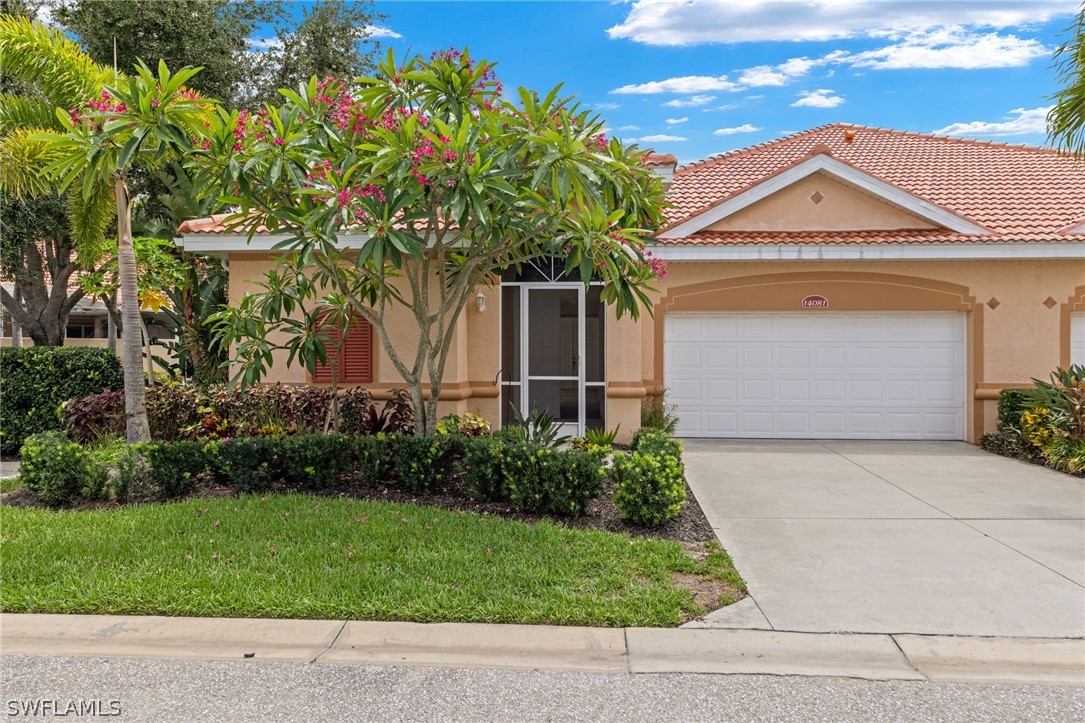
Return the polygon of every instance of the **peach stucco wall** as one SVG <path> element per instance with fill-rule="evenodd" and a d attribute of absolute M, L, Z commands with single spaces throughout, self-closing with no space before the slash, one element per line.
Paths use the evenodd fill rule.
<path fill-rule="evenodd" d="M 907 295 L 927 284 L 959 289 L 959 308 L 969 316 L 969 439 L 975 441 L 981 433 L 994 429 L 995 395 L 1000 387 L 1026 385 L 1032 377 L 1044 377 L 1066 357 L 1069 342 L 1066 309 L 1085 284 L 1085 260 L 1017 261 L 671 262 L 667 279 L 657 284 L 655 316 L 643 312 L 640 321 L 608 315 L 606 337 L 607 381 L 607 427 L 621 425 L 624 438 L 639 426 L 640 404 L 645 395 L 656 392 L 663 381 L 658 337 L 668 301 L 689 285 L 729 282 L 764 275 L 786 278 L 790 275 L 802 275 L 802 285 L 788 283 L 761 285 L 755 293 L 716 297 L 737 300 L 729 310 L 790 310 L 794 302 L 783 291 L 801 288 L 812 294 L 830 281 L 818 281 L 822 274 L 834 284 L 849 282 L 861 291 L 849 296 L 848 306 L 834 305 L 833 311 L 860 311 L 891 307 L 895 297 L 907 304 Z M 497 393 L 493 381 L 499 369 L 500 297 L 497 287 L 485 287 L 486 310 L 480 313 L 472 301 L 460 321 L 445 376 L 441 412 L 477 411 L 495 422 L 499 419 Z M 230 259 L 231 295 L 235 297 L 253 289 L 253 284 L 272 263 L 269 256 L 237 255 Z M 408 352 L 413 344 L 416 325 L 407 309 L 391 311 L 389 326 L 396 348 Z M 369 386 L 378 394 L 402 383 L 382 348 L 374 362 L 375 382 Z M 279 354 L 268 381 L 306 383 L 309 375 L 302 369 L 285 367 L 285 354 Z M 879 274 L 912 279 L 899 285 L 870 281 Z"/>
<path fill-rule="evenodd" d="M 445 371 L 441 401 L 439 413 L 476 411 L 491 419 L 497 416 L 497 388 L 491 384 L 500 363 L 497 357 L 500 311 L 496 290 L 482 289 L 488 298 L 486 312 L 479 312 L 474 302 L 468 304 L 458 321 Z M 258 289 L 257 283 L 274 264 L 274 258 L 265 254 L 232 254 L 229 260 L 231 298 L 235 300 Z M 404 307 L 390 304 L 386 316 L 386 325 L 392 345 L 408 365 L 412 364 L 417 325 L 412 313 Z M 402 387 L 403 383 L 389 355 L 374 332 L 374 356 L 373 383 L 364 385 L 379 398 L 395 387 Z M 265 380 L 269 383 L 300 384 L 309 383 L 310 375 L 302 366 L 287 366 L 288 352 L 276 351 L 273 364 Z M 285 334 L 269 337 L 273 343 L 282 343 Z"/>
<path fill-rule="evenodd" d="M 733 230 L 766 231 L 923 229 L 936 227 L 930 222 L 821 173 L 815 173 L 709 226 L 713 230 Z M 820 194 L 820 200 L 814 201 L 815 194 Z"/>

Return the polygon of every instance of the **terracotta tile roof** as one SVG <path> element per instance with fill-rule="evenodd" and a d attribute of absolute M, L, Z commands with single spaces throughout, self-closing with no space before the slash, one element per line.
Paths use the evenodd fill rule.
<path fill-rule="evenodd" d="M 946 230 L 914 230 L 850 232 L 700 232 L 683 239 L 660 239 L 661 243 L 900 243 L 970 241 L 1082 241 L 1083 236 L 1065 234 L 1085 218 L 1085 162 L 1049 149 L 906 132 L 845 124 L 832 124 L 755 146 L 725 153 L 677 168 L 670 189 L 669 226 L 674 226 L 713 207 L 818 152 L 828 152 L 833 157 L 991 231 L 990 235 L 970 236 Z"/>
<path fill-rule="evenodd" d="M 672 154 L 663 154 L 651 151 L 645 155 L 644 160 L 645 165 L 652 166 L 660 166 L 662 165 L 677 166 L 677 158 Z"/>
<path fill-rule="evenodd" d="M 220 234 L 229 231 L 223 221 L 232 215 L 231 213 L 219 213 L 209 217 L 187 220 L 181 223 L 178 229 L 178 234 Z M 265 227 L 260 226 L 257 233 L 266 231 Z"/>

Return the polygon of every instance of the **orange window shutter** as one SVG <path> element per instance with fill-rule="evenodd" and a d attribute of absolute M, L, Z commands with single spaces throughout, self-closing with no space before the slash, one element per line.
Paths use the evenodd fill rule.
<path fill-rule="evenodd" d="M 342 364 L 340 370 L 340 381 L 347 383 L 372 383 L 372 329 L 370 324 L 364 319 L 360 317 L 353 317 L 343 348 Z"/>

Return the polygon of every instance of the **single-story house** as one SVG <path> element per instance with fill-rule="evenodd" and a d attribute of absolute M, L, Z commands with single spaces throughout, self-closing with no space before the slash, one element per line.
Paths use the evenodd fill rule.
<path fill-rule="evenodd" d="M 636 321 L 606 313 L 595 289 L 561 275 L 562 264 L 540 264 L 507 275 L 461 318 L 442 393 L 443 411 L 476 411 L 499 423 L 508 418 L 508 402 L 529 409 L 535 401 L 575 429 L 621 426 L 626 435 L 638 426 L 642 399 L 667 389 L 667 401 L 677 405 L 680 434 L 692 437 L 934 439 L 975 441 L 995 426 L 997 392 L 1085 359 L 1085 162 L 1051 150 L 835 123 L 679 167 L 672 155 L 651 155 L 649 162 L 669 186 L 668 223 L 655 236 L 653 253 L 667 261 L 669 274 L 657 284 L 653 313 Z M 243 295 L 272 263 L 273 234 L 247 239 L 225 232 L 218 217 L 187 222 L 179 231 L 186 250 L 228 257 L 231 295 Z M 341 381 L 364 385 L 380 396 L 401 383 L 378 345 L 358 333 Z M 313 383 L 306 371 L 276 365 L 269 381 Z M 396 345 L 410 346 L 412 323 L 404 323 Z"/>

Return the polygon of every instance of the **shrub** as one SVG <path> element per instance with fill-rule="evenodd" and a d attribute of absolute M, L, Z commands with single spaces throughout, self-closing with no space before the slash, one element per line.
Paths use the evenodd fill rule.
<path fill-rule="evenodd" d="M 108 498 L 110 491 L 110 476 L 113 469 L 117 466 L 119 461 L 126 453 L 128 446 L 125 440 L 120 436 L 100 439 L 96 443 L 87 448 L 87 473 L 80 492 L 82 497 L 89 500 L 98 500 Z"/>
<path fill-rule="evenodd" d="M 268 489 L 273 482 L 283 478 L 283 437 L 244 437 L 222 441 L 218 446 L 216 460 L 216 471 L 219 482 L 243 492 L 254 492 Z"/>
<path fill-rule="evenodd" d="M 355 445 L 353 438 L 341 435 L 319 435 L 307 434 L 275 440 L 282 453 L 282 480 L 288 485 L 304 489 L 326 489 L 334 486 L 342 475 L 350 471 L 354 462 Z"/>
<path fill-rule="evenodd" d="M 387 436 L 383 434 L 352 437 L 353 447 L 354 470 L 360 478 L 363 483 L 373 485 L 386 481 L 392 474 L 392 457 Z"/>
<path fill-rule="evenodd" d="M 16 454 L 28 436 L 36 433 L 63 429 L 56 412 L 68 400 L 123 387 L 123 375 L 118 357 L 110 350 L 82 347 L 36 347 L 20 348 L 2 347 L 0 354 L 0 453 Z"/>
<path fill-rule="evenodd" d="M 172 441 L 158 444 L 152 444 L 147 446 L 148 478 L 151 487 L 166 497 L 177 497 L 191 492 L 201 477 L 205 477 L 213 470 L 214 458 L 214 449 L 205 443 L 188 441 Z"/>
<path fill-rule="evenodd" d="M 657 454 L 664 453 L 681 455 L 681 445 L 662 430 L 651 428 L 642 428 L 635 432 L 631 441 L 630 449 L 634 452 L 639 451 L 651 454 Z"/>
<path fill-rule="evenodd" d="M 999 431 L 1008 428 L 1019 429 L 1021 415 L 1028 407 L 1028 389 L 1003 389 L 999 393 L 997 406 L 998 410 L 997 427 Z"/>
<path fill-rule="evenodd" d="M 459 435 L 445 435 L 430 437 L 419 437 L 403 435 L 392 435 L 387 437 L 391 453 L 393 475 L 410 491 L 416 493 L 428 493 L 448 484 L 453 477 L 456 467 L 456 462 L 462 454 L 465 446 L 465 438 Z"/>
<path fill-rule="evenodd" d="M 662 430 L 668 435 L 673 435 L 677 429 L 678 419 L 676 405 L 667 403 L 666 396 L 668 390 L 663 389 L 661 393 L 645 397 L 641 405 L 641 427 Z"/>
<path fill-rule="evenodd" d="M 980 441 L 981 448 L 989 452 L 1000 455 L 1020 459 L 1032 459 L 1038 451 L 1019 430 L 1013 427 L 1005 427 L 999 432 L 982 435 Z"/>
<path fill-rule="evenodd" d="M 1075 439 L 1065 436 L 1060 436 L 1053 439 L 1042 451 L 1043 457 L 1052 468 L 1064 472 L 1075 474 L 1085 473 L 1085 439 Z"/>
<path fill-rule="evenodd" d="M 444 435 L 449 434 L 459 434 L 469 437 L 478 437 L 491 435 L 492 429 L 491 423 L 479 414 L 474 412 L 467 412 L 462 416 L 453 413 L 446 415 L 436 425 L 436 433 Z"/>
<path fill-rule="evenodd" d="M 81 442 L 90 443 L 103 438 L 126 436 L 126 428 L 124 397 L 124 390 L 120 389 L 115 391 L 110 390 L 70 400 L 62 406 L 58 413 L 61 421 L 73 439 Z"/>
<path fill-rule="evenodd" d="M 68 504 L 80 495 L 83 486 L 89 477 L 88 453 L 78 444 L 70 440 L 63 432 L 51 431 L 28 436 L 21 448 L 20 478 L 28 490 L 37 494 L 43 503 L 51 507 L 58 507 Z"/>
<path fill-rule="evenodd" d="M 615 455 L 611 469 L 611 476 L 614 483 L 613 500 L 623 518 L 642 526 L 657 526 L 677 516 L 685 503 L 686 495 L 683 466 L 680 456 L 668 453 L 658 454 L 637 451 L 630 454 L 619 453 Z"/>
<path fill-rule="evenodd" d="M 462 481 L 468 492 L 473 498 L 483 501 L 508 501 L 509 495 L 504 474 L 505 452 L 505 443 L 492 437 L 481 437 L 466 440 L 460 469 Z"/>
<path fill-rule="evenodd" d="M 146 499 L 153 496 L 153 489 L 151 481 L 149 464 L 146 458 L 147 450 L 154 443 L 140 443 L 126 446 L 116 460 L 109 479 L 109 490 L 116 501 L 123 504 L 133 499 Z"/>
<path fill-rule="evenodd" d="M 590 500 L 602 493 L 604 473 L 600 457 L 592 453 L 576 450 L 561 451 L 548 447 L 528 443 L 508 446 L 505 451 L 506 463 L 502 466 L 509 497 L 521 512 L 575 516 L 583 515 Z"/>
<path fill-rule="evenodd" d="M 239 390 L 220 385 L 202 388 L 189 385 L 165 384 L 147 389 L 147 409 L 152 438 L 165 441 L 288 435 L 323 432 L 331 400 L 330 389 L 308 386 L 258 385 Z M 379 414 L 370 393 L 362 389 L 352 388 L 339 392 L 340 432 L 355 434 L 373 434 L 383 431 L 414 432 L 413 412 L 409 402 L 397 389 Z M 124 395 L 122 391 L 85 397 L 65 406 L 60 414 L 64 423 L 77 438 L 87 441 L 123 430 Z"/>

